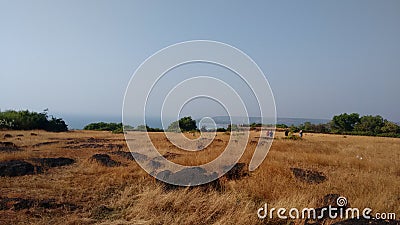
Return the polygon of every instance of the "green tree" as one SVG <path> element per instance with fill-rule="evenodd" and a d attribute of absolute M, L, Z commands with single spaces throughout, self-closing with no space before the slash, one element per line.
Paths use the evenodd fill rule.
<path fill-rule="evenodd" d="M 53 118 L 47 122 L 46 130 L 56 132 L 61 132 L 68 131 L 68 128 L 66 124 L 62 119 L 58 118 L 51 117 Z"/>
<path fill-rule="evenodd" d="M 47 114 L 48 109 L 40 113 L 35 112 L 31 112 L 27 110 L 17 111 L 9 110 L 4 112 L 0 112 L 0 122 L 1 120 L 0 128 L 5 128 L 19 130 L 23 130 L 42 129 L 42 130 L 58 132 L 63 131 L 67 131 L 68 128 L 65 122 L 60 118 L 56 118 L 52 116 L 50 120 Z"/>
<path fill-rule="evenodd" d="M 394 134 L 396 133 L 400 134 L 400 126 L 394 123 L 387 120 L 384 120 L 384 124 L 381 129 L 381 132 L 384 133 L 390 133 Z"/>
<path fill-rule="evenodd" d="M 295 133 L 300 131 L 300 128 L 292 124 L 289 128 L 290 132 L 294 132 Z"/>
<path fill-rule="evenodd" d="M 95 123 L 91 123 L 85 126 L 84 129 L 85 130 L 89 130 L 106 131 L 118 131 L 122 130 L 123 127 L 122 123 L 112 123 L 99 122 Z"/>
<path fill-rule="evenodd" d="M 197 128 L 196 121 L 191 118 L 191 116 L 187 117 L 184 117 L 179 120 L 174 122 L 170 124 L 167 130 L 169 131 L 176 132 L 180 132 L 195 131 Z"/>
<path fill-rule="evenodd" d="M 345 114 L 335 115 L 333 118 L 331 122 L 331 128 L 334 133 L 350 132 L 354 130 L 355 125 L 359 122 L 360 122 L 359 114 L 357 113 L 350 113 L 352 114 L 343 113 Z"/>
<path fill-rule="evenodd" d="M 354 126 L 354 130 L 359 132 L 363 132 L 371 134 L 376 134 L 381 133 L 381 129 L 384 125 L 384 120 L 381 116 L 377 115 L 377 116 L 368 115 L 366 116 L 362 116 L 360 119 L 359 123 L 358 123 Z"/>
<path fill-rule="evenodd" d="M 315 125 L 310 122 L 305 122 L 303 128 L 301 128 L 305 131 L 314 131 Z"/>

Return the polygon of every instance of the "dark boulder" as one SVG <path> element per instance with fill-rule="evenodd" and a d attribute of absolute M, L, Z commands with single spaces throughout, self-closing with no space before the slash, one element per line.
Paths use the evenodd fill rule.
<path fill-rule="evenodd" d="M 327 180 L 327 177 L 321 172 L 317 171 L 309 170 L 298 168 L 290 168 L 290 169 L 295 177 L 297 179 L 300 181 L 311 184 L 316 183 L 316 184 L 321 183 Z"/>
<path fill-rule="evenodd" d="M 149 167 L 153 169 L 159 169 L 162 165 L 161 163 L 155 160 L 150 160 L 147 165 Z"/>
<path fill-rule="evenodd" d="M 115 152 L 111 152 L 111 154 L 117 155 L 122 157 L 126 159 L 134 161 L 134 157 L 133 156 L 130 152 L 120 151 L 113 151 Z"/>
<path fill-rule="evenodd" d="M 3 177 L 11 177 L 27 175 L 34 174 L 35 172 L 35 166 L 30 163 L 20 160 L 10 160 L 12 161 L 8 161 L 0 162 L 0 176 Z"/>
<path fill-rule="evenodd" d="M 112 159 L 111 158 L 109 155 L 105 154 L 96 154 L 91 157 L 91 160 L 95 161 L 101 165 L 108 167 L 113 167 L 120 166 L 121 164 L 121 163 L 116 161 Z"/>
<path fill-rule="evenodd" d="M 0 152 L 7 152 L 18 151 L 19 149 L 19 147 L 13 143 L 11 142 L 0 142 Z"/>
<path fill-rule="evenodd" d="M 169 170 L 165 170 L 158 173 L 156 177 L 158 181 L 162 186 L 165 191 L 168 191 L 182 189 L 189 187 L 189 189 L 199 189 L 203 191 L 221 191 L 224 189 L 222 183 L 221 185 L 220 179 L 216 179 L 218 175 L 217 173 L 207 174 L 207 171 L 202 168 L 198 167 L 194 167 L 192 168 L 187 168 L 180 171 L 174 173 Z"/>
<path fill-rule="evenodd" d="M 224 171 L 225 171 L 229 170 L 224 176 L 229 180 L 237 180 L 249 175 L 249 174 L 246 170 L 246 164 L 244 163 L 236 163 L 231 169 L 230 166 L 224 167 Z M 230 170 L 228 169 L 230 168 Z"/>
<path fill-rule="evenodd" d="M 10 134 L 6 134 L 2 137 L 5 139 L 7 138 L 11 138 L 14 137 Z"/>
<path fill-rule="evenodd" d="M 31 158 L 30 160 L 41 165 L 41 166 L 50 168 L 53 167 L 59 167 L 73 164 L 74 162 L 75 164 L 75 160 L 73 159 L 62 157 L 58 157 L 60 158 Z"/>
<path fill-rule="evenodd" d="M 134 152 L 118 151 L 114 151 L 116 152 L 111 152 L 111 154 L 117 155 L 127 159 L 130 160 L 135 161 L 133 160 L 142 161 L 148 160 L 148 157 L 145 155 L 140 153 Z"/>
<path fill-rule="evenodd" d="M 208 174 L 206 170 L 200 167 L 188 167 L 190 168 L 186 168 L 174 173 L 163 173 L 162 175 L 164 179 L 167 183 L 174 184 L 178 184 L 184 186 L 196 186 L 201 184 L 206 183 L 211 180 L 215 180 L 218 176 L 216 173 Z M 159 176 L 159 174 L 156 175 Z"/>

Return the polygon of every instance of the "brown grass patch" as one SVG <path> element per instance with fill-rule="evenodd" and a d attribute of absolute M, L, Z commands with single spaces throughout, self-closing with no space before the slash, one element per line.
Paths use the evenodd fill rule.
<path fill-rule="evenodd" d="M 267 202 L 271 207 L 299 207 L 316 207 L 326 194 L 336 193 L 346 197 L 353 207 L 363 208 L 368 207 L 377 212 L 400 212 L 400 139 L 391 138 L 348 136 L 319 134 L 305 135 L 302 140 L 282 140 L 283 133 L 278 132 L 267 158 L 255 172 L 243 171 L 249 174 L 235 179 L 220 179 L 224 191 L 203 190 L 199 188 L 182 188 L 166 192 L 160 183 L 143 171 L 138 164 L 122 153 L 112 153 L 127 150 L 123 135 L 108 132 L 74 131 L 62 133 L 50 133 L 42 131 L 0 131 L 0 137 L 11 134 L 7 140 L 22 148 L 22 151 L 0 152 L 0 161 L 15 160 L 26 160 L 32 158 L 51 158 L 64 157 L 73 159 L 77 162 L 69 166 L 49 169 L 42 174 L 0 178 L 0 198 L 10 198 L 35 199 L 39 202 L 44 199 L 49 199 L 56 204 L 68 203 L 77 206 L 76 210 L 63 210 L 61 206 L 54 212 L 45 209 L 38 204 L 34 204 L 26 209 L 16 210 L 8 209 L 0 211 L 0 224 L 30 223 L 35 224 L 254 224 L 266 222 L 258 219 L 255 212 Z M 164 134 L 152 133 L 151 138 L 161 154 L 165 155 L 174 162 L 186 165 L 197 165 L 215 159 L 223 150 L 231 136 L 218 132 L 217 138 L 204 150 L 199 152 L 190 152 L 179 150 L 166 140 Z M 320 172 L 328 178 L 323 182 L 311 184 L 297 180 L 289 168 L 297 168 Z M 108 154 L 127 166 L 105 167 L 91 161 L 90 157 L 95 154 Z M 251 142 L 239 162 L 248 165 L 255 147 Z M 249 142 L 258 140 L 259 133 L 253 132 Z M 67 145 L 82 146 L 76 149 L 65 149 Z M 93 148 L 84 146 L 89 143 L 101 144 Z M 301 224 L 305 222 L 295 220 L 293 224 Z M 109 147 L 122 145 L 121 149 Z M 140 144 L 141 139 L 139 135 L 136 141 Z"/>

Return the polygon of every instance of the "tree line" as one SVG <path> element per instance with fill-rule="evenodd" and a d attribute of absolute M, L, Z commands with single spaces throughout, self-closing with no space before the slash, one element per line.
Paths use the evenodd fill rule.
<path fill-rule="evenodd" d="M 400 137 L 400 126 L 393 122 L 389 121 L 378 115 L 374 116 L 369 115 L 361 116 L 357 113 L 352 113 L 350 114 L 344 113 L 339 115 L 335 115 L 330 122 L 323 124 L 313 124 L 310 122 L 306 122 L 297 126 L 294 125 L 288 126 L 284 124 L 276 124 L 276 128 L 287 129 L 291 132 L 299 132 L 301 129 L 303 132 L 316 133 L 328 133 L 335 134 L 358 135 L 378 136 L 395 137 Z M 163 129 L 156 128 L 152 128 L 146 125 L 140 125 L 135 128 L 130 126 L 123 127 L 122 123 L 107 123 L 101 122 L 87 125 L 84 129 L 87 130 L 109 130 L 115 133 L 122 133 L 124 128 L 127 130 L 141 131 L 156 132 L 163 132 Z M 184 117 L 170 124 L 166 131 L 171 132 L 179 132 L 210 131 L 206 129 L 206 127 L 197 128 L 196 121 L 190 117 Z M 225 128 L 218 128 L 216 132 L 226 132 L 239 130 L 238 125 L 232 124 Z M 253 123 L 248 125 L 242 125 L 250 128 L 251 131 L 263 126 L 263 125 L 259 123 Z"/>
<path fill-rule="evenodd" d="M 27 110 L 16 111 L 14 110 L 8 110 L 0 113 L 0 129 L 23 130 L 32 130 L 37 129 L 49 131 L 54 132 L 59 132 L 68 131 L 68 127 L 63 119 L 48 115 L 46 110 L 40 113 L 36 112 L 31 112 Z"/>
<path fill-rule="evenodd" d="M 352 113 L 350 114 L 344 113 L 342 114 L 333 116 L 332 120 L 328 123 L 324 124 L 313 124 L 309 122 L 296 126 L 277 125 L 277 127 L 289 129 L 292 132 L 298 132 L 300 129 L 306 132 L 325 133 L 353 135 L 377 136 L 394 137 L 400 137 L 400 126 L 397 124 L 386 119 L 379 115 L 374 116 L 368 115 L 361 116 L 357 113 Z"/>

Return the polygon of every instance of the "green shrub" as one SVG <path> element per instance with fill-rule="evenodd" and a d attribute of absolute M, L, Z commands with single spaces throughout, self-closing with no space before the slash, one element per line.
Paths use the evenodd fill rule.
<path fill-rule="evenodd" d="M 222 128 L 217 128 L 217 132 L 226 132 L 227 130 L 228 129 Z"/>
<path fill-rule="evenodd" d="M 23 130 L 28 130 L 39 129 L 48 131 L 57 132 L 68 131 L 68 127 L 63 119 L 51 116 L 51 119 L 47 114 L 47 110 L 41 113 L 31 112 L 27 110 L 17 111 L 11 110 L 7 110 L 9 111 L 0 112 L 0 128 L 4 129 Z"/>
<path fill-rule="evenodd" d="M 196 121 L 194 120 L 189 116 L 190 117 L 184 117 L 177 121 L 171 123 L 168 128 L 167 130 L 171 132 L 181 132 L 196 131 L 197 129 Z"/>
<path fill-rule="evenodd" d="M 122 123 L 112 123 L 98 122 L 96 123 L 91 123 L 85 126 L 84 129 L 84 130 L 88 130 L 105 131 L 121 131 L 122 133 L 123 127 Z"/>

